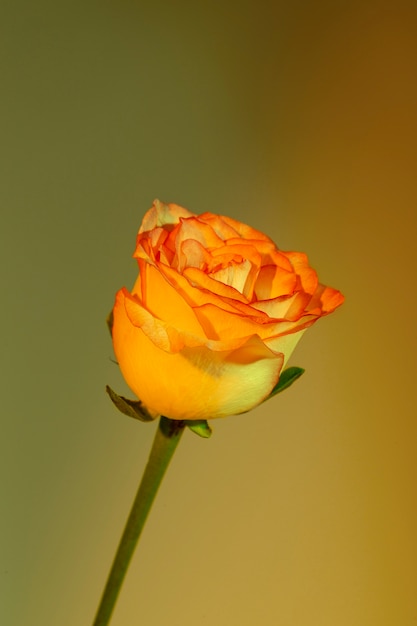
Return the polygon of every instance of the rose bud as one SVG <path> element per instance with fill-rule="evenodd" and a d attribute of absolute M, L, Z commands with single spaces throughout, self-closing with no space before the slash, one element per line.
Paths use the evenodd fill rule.
<path fill-rule="evenodd" d="M 280 251 L 270 238 L 258 231 L 231 218 L 207 213 L 196 215 L 177 205 L 155 202 L 145 216 L 138 234 L 134 256 L 138 260 L 139 274 L 131 293 L 124 287 L 117 293 L 113 313 L 112 337 L 117 360 L 127 384 L 150 411 L 177 420 L 202 420 L 243 413 L 260 404 L 276 386 L 282 371 L 304 331 L 321 317 L 330 313 L 344 301 L 341 292 L 320 284 L 304 253 Z"/>

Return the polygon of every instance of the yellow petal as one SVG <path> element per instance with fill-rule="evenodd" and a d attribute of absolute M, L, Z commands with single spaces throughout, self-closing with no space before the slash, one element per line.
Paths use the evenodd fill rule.
<path fill-rule="evenodd" d="M 195 215 L 186 209 L 176 204 L 164 204 L 157 199 L 153 201 L 153 206 L 147 212 L 144 217 L 138 233 L 146 232 L 158 227 L 170 224 L 175 224 L 179 223 L 181 217 L 187 218 Z"/>
<path fill-rule="evenodd" d="M 284 357 L 283 368 L 285 368 L 289 359 L 297 344 L 301 338 L 306 329 L 307 328 L 281 336 L 277 338 L 269 339 L 265 341 L 266 345 L 273 350 L 275 350 L 283 353 Z"/>
<path fill-rule="evenodd" d="M 174 419 L 210 419 L 245 412 L 258 405 L 271 391 L 277 382 L 282 368 L 284 356 L 267 347 L 258 337 L 250 337 L 236 349 L 215 352 L 206 345 L 193 347 L 184 346 L 177 352 L 169 352 L 156 345 L 144 331 L 143 324 L 144 319 L 136 320 L 142 327 L 133 323 L 125 305 L 131 302 L 127 290 L 120 290 L 117 295 L 114 310 L 113 341 L 117 360 L 127 383 L 142 402 L 153 411 Z M 167 338 L 161 337 L 161 345 L 168 346 Z"/>

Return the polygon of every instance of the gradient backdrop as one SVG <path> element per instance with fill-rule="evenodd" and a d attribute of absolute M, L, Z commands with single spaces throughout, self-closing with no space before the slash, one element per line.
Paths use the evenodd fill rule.
<path fill-rule="evenodd" d="M 214 436 L 206 442 L 187 431 L 162 487 L 130 569 L 111 626 L 408 626 L 417 625 L 416 456 L 416 109 L 417 13 L 410 3 L 303 1 L 176 2 L 113 0 L 101 2 L 3 1 L 1 8 L 1 181 L 2 363 L 0 623 L 5 626 L 90 626 L 154 433 L 155 425 L 142 425 L 116 412 L 104 392 L 106 382 L 122 393 L 128 392 L 112 359 L 111 344 L 104 321 L 119 286 L 131 286 L 137 271 L 132 255 L 137 228 L 154 197 L 184 205 L 192 211 L 225 213 L 268 233 L 281 248 L 307 252 L 322 281 L 345 292 L 346 305 L 307 332 L 291 361 L 308 371 L 291 390 L 250 413 L 214 423 Z"/>

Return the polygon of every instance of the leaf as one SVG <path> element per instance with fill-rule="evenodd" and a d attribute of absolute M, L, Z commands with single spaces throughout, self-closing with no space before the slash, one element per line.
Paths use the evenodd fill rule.
<path fill-rule="evenodd" d="M 264 401 L 269 399 L 279 393 L 290 387 L 305 371 L 303 368 L 293 366 L 288 368 L 281 373 L 279 380 L 277 384 L 273 389 L 269 395 Z"/>
<path fill-rule="evenodd" d="M 153 417 L 144 406 L 142 402 L 133 400 L 120 396 L 107 385 L 106 390 L 116 408 L 124 414 L 144 422 L 149 422 L 154 420 L 157 416 Z"/>
<path fill-rule="evenodd" d="M 112 336 L 113 320 L 113 310 L 111 310 L 106 319 L 106 323 L 111 336 Z"/>
<path fill-rule="evenodd" d="M 212 430 L 207 421 L 205 420 L 186 420 L 185 422 L 189 429 L 193 432 L 199 436 L 203 438 L 209 438 L 212 434 Z"/>

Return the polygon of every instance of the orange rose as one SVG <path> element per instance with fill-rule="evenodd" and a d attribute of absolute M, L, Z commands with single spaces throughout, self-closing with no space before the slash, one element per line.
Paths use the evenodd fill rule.
<path fill-rule="evenodd" d="M 164 204 L 156 201 L 146 214 L 138 234 L 134 257 L 138 259 L 139 275 L 131 293 L 124 287 L 117 293 L 113 314 L 113 341 L 116 357 L 127 384 L 152 412 L 177 420 L 203 420 L 245 412 L 261 403 L 272 391 L 295 346 L 306 329 L 322 316 L 331 312 L 344 301 L 341 293 L 318 283 L 316 272 L 310 268 L 305 254 L 279 251 L 271 239 L 252 228 L 233 219 L 206 213 L 198 216 L 175 204 Z"/>

